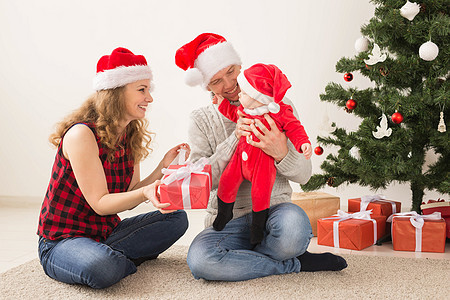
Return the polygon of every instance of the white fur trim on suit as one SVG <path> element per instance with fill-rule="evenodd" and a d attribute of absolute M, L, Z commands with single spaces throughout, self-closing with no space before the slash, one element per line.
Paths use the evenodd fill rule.
<path fill-rule="evenodd" d="M 243 91 L 252 98 L 262 103 L 267 105 L 272 102 L 274 102 L 274 98 L 263 94 L 256 90 L 247 80 L 242 71 L 238 76 L 237 78 L 241 91 Z"/>
<path fill-rule="evenodd" d="M 136 65 L 134 66 L 129 66 L 127 67 L 123 66 L 97 73 L 93 81 L 93 88 L 97 91 L 101 90 L 112 89 L 123 86 L 130 83 L 145 79 L 150 79 L 150 83 L 153 78 L 151 70 L 149 66 L 145 65 Z M 151 87 L 153 86 L 151 82 Z"/>
<path fill-rule="evenodd" d="M 200 70 L 203 75 L 203 81 L 202 85 L 205 89 L 209 83 L 212 77 L 219 71 L 228 66 L 233 65 L 240 65 L 242 64 L 239 56 L 231 44 L 227 42 L 222 42 L 224 43 L 219 43 L 212 46 L 203 51 L 197 58 L 194 63 L 194 67 Z"/>

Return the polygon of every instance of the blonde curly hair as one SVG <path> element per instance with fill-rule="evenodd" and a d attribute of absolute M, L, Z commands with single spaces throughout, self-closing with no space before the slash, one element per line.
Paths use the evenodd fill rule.
<path fill-rule="evenodd" d="M 118 142 L 123 132 L 119 132 L 119 122 L 124 115 L 125 107 L 124 87 L 117 87 L 119 88 L 98 91 L 92 95 L 76 110 L 64 118 L 61 122 L 57 123 L 55 132 L 49 136 L 49 140 L 54 146 L 58 147 L 66 131 L 75 124 L 80 123 L 90 123 L 95 124 L 95 130 L 100 139 L 101 143 L 109 150 L 107 158 L 111 163 L 114 159 L 114 151 L 124 146 Z M 154 133 L 147 131 L 148 122 L 145 118 L 131 121 L 127 126 L 125 132 L 134 162 L 137 163 L 146 158 L 152 150 L 150 146 Z"/>

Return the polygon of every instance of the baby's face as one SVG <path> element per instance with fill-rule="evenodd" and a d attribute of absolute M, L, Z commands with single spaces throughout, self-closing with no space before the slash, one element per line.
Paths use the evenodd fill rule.
<path fill-rule="evenodd" d="M 243 91 L 241 89 L 241 91 L 239 94 L 239 100 L 243 107 L 249 109 L 251 109 L 259 107 L 264 105 L 264 104 L 252 98 Z"/>

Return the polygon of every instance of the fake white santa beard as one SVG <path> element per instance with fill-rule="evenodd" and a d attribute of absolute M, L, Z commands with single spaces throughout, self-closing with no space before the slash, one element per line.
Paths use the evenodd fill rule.
<path fill-rule="evenodd" d="M 250 109 L 244 108 L 244 112 L 248 114 L 249 115 L 255 116 L 256 115 L 262 115 L 266 113 L 269 113 L 269 110 L 267 105 L 263 105 L 265 106 L 256 107 L 258 108 Z"/>

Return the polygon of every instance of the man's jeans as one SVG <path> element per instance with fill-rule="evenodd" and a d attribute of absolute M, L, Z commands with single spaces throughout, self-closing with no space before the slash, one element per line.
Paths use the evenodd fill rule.
<path fill-rule="evenodd" d="M 281 203 L 270 208 L 263 241 L 253 249 L 250 240 L 251 214 L 231 220 L 222 231 L 216 231 L 211 227 L 206 228 L 195 238 L 190 247 L 187 258 L 187 262 L 193 275 L 197 279 L 231 281 L 240 281 L 272 275 L 295 272 L 299 272 L 301 268 L 300 262 L 296 257 L 305 252 L 313 235 L 309 219 L 304 210 L 292 203 Z"/>
<path fill-rule="evenodd" d="M 112 285 L 129 275 L 136 272 L 136 266 L 130 259 L 144 258 L 151 259 L 156 257 L 176 242 L 185 232 L 188 226 L 187 214 L 182 210 L 167 214 L 161 214 L 158 210 L 122 220 L 105 241 L 99 242 L 83 237 L 68 238 L 58 241 L 53 241 L 40 237 L 39 242 L 39 257 L 45 272 L 49 277 L 65 283 L 86 285 L 96 288 L 104 288 Z"/>

